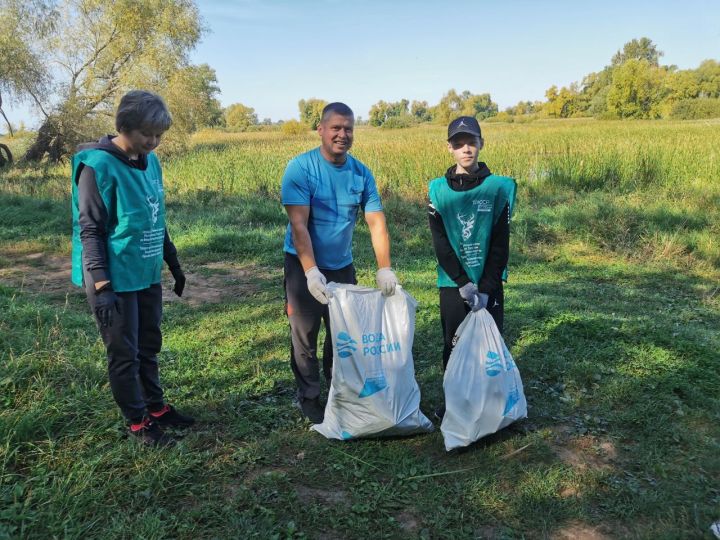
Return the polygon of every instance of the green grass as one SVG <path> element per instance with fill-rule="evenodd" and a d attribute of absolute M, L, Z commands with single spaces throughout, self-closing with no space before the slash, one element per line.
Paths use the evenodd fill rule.
<path fill-rule="evenodd" d="M 188 288 L 210 281 L 225 295 L 220 303 L 171 302 L 165 308 L 162 374 L 169 399 L 198 417 L 199 423 L 175 449 L 160 452 L 141 449 L 122 438 L 122 423 L 107 386 L 102 348 L 81 294 L 0 285 L 0 538 L 475 538 L 535 538 L 588 531 L 620 538 L 703 538 L 720 514 L 720 367 L 720 254 L 718 250 L 720 188 L 716 128 L 705 123 L 612 123 L 567 121 L 487 127 L 485 159 L 494 171 L 517 176 L 521 195 L 513 228 L 510 280 L 506 289 L 506 339 L 520 368 L 529 404 L 529 420 L 460 452 L 445 453 L 440 433 L 407 438 L 336 443 L 311 432 L 291 405 L 294 384 L 288 363 L 288 328 L 282 310 L 282 236 L 286 221 L 276 193 L 286 159 L 316 143 L 315 137 L 284 138 L 280 133 L 204 136 L 189 155 L 165 159 L 170 230 L 189 275 Z M 357 155 L 372 167 L 382 188 L 393 242 L 393 260 L 403 285 L 419 300 L 414 357 L 426 414 L 442 399 L 441 342 L 433 257 L 422 201 L 426 181 L 448 167 L 440 127 L 393 131 L 364 129 L 357 132 Z M 68 165 L 56 167 L 19 167 L 0 173 L 0 271 L 13 267 L 27 253 L 69 254 Z M 355 235 L 356 266 L 361 283 L 373 285 L 374 265 L 367 228 L 360 223 Z"/>

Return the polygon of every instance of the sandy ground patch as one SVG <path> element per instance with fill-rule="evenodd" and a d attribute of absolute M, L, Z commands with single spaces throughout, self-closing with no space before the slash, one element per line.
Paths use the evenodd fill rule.
<path fill-rule="evenodd" d="M 194 306 L 232 301 L 255 294 L 259 289 L 258 279 L 281 279 L 278 274 L 267 269 L 230 263 L 209 263 L 201 266 L 189 268 L 186 272 L 187 283 L 182 298 L 178 298 L 172 291 L 173 281 L 168 271 L 163 273 L 163 296 L 166 303 L 182 301 Z M 71 261 L 69 256 L 48 255 L 41 252 L 27 253 L 7 253 L 0 253 L 4 263 L 0 268 L 0 284 L 15 287 L 35 293 L 68 294 L 82 294 L 82 291 L 71 283 Z"/>

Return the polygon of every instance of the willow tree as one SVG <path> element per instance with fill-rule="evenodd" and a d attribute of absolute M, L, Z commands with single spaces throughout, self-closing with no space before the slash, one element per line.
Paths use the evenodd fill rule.
<path fill-rule="evenodd" d="M 44 86 L 23 85 L 22 89 L 36 106 L 43 119 L 36 139 L 24 156 L 27 160 L 38 160 L 48 155 L 53 159 L 58 159 L 72 150 L 77 142 L 94 138 L 100 133 L 112 129 L 112 118 L 117 102 L 124 92 L 132 88 L 140 88 L 158 91 L 161 95 L 174 96 L 180 91 L 173 84 L 194 87 L 176 75 L 189 67 L 188 55 L 204 32 L 197 8 L 191 0 L 56 0 L 47 2 L 37 1 L 31 10 L 24 14 L 27 20 L 43 19 L 51 31 L 39 32 L 37 25 L 18 22 L 20 36 L 43 70 L 38 77 L 46 82 Z M 26 0 L 1 0 L 4 16 L 18 17 L 17 11 L 5 10 L 5 6 L 26 5 Z M 208 68 L 195 72 L 208 74 L 214 81 L 214 72 Z M 212 92 L 214 87 L 210 84 L 206 87 Z"/>
<path fill-rule="evenodd" d="M 53 11 L 47 3 L 37 0 L 0 0 L 0 113 L 12 135 L 12 126 L 3 108 L 3 97 L 8 102 L 15 101 L 19 102 L 28 100 L 34 95 L 45 95 L 48 90 L 48 74 L 40 56 L 31 47 L 27 37 L 31 35 L 41 37 L 46 36 L 52 31 Z M 43 107 L 39 101 L 36 106 Z"/>

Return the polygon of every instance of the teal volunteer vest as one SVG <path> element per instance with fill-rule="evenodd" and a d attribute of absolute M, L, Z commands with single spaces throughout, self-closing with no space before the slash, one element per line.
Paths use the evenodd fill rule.
<path fill-rule="evenodd" d="M 73 224 L 72 253 L 72 280 L 75 285 L 82 286 L 83 281 L 77 182 L 82 163 L 94 169 L 99 193 L 109 213 L 107 247 L 108 269 L 113 289 L 118 292 L 127 292 L 141 290 L 160 282 L 163 259 L 163 247 L 165 227 L 165 210 L 161 168 L 157 158 L 153 153 L 147 154 L 147 170 L 133 169 L 109 153 L 98 149 L 87 149 L 74 154 L 72 165 L 72 202 Z"/>
<path fill-rule="evenodd" d="M 506 204 L 509 204 L 510 216 L 515 202 L 516 184 L 513 178 L 494 175 L 490 175 L 479 185 L 472 189 L 460 192 L 452 190 L 444 176 L 435 179 L 429 183 L 429 194 L 431 202 L 436 210 L 442 217 L 449 241 L 463 268 L 472 282 L 477 284 L 482 275 L 490 243 L 492 228 L 499 218 Z M 437 287 L 457 287 L 457 285 L 438 264 L 437 268 L 438 276 Z M 507 278 L 504 272 L 503 279 Z"/>

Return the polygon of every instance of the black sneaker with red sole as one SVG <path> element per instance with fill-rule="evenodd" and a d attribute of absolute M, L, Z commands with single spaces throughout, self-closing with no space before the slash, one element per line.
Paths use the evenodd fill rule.
<path fill-rule="evenodd" d="M 166 447 L 173 446 L 176 442 L 174 438 L 164 433 L 158 424 L 148 417 L 145 417 L 137 430 L 131 425 L 128 430 L 130 435 L 135 438 L 144 445 L 156 447 Z"/>
<path fill-rule="evenodd" d="M 157 423 L 161 428 L 186 428 L 191 426 L 195 423 L 195 419 L 189 416 L 179 413 L 175 408 L 170 405 L 166 405 L 159 411 L 155 412 L 151 412 L 149 416 L 153 422 Z"/>

